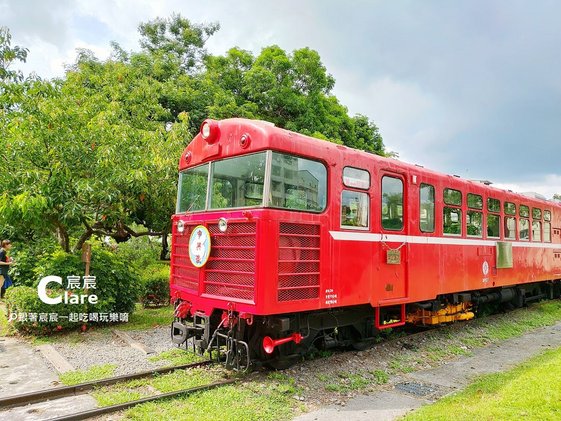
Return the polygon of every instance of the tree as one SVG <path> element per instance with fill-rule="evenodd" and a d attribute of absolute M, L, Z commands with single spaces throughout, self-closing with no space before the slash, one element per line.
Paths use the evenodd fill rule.
<path fill-rule="evenodd" d="M 121 242 L 138 235 L 162 235 L 164 251 L 177 191 L 177 161 L 182 151 L 205 118 L 243 117 L 267 120 L 281 127 L 379 154 L 386 154 L 378 128 L 365 116 L 349 116 L 348 111 L 331 92 L 335 82 L 322 63 L 318 53 L 306 47 L 289 53 L 277 46 L 265 47 L 258 56 L 238 48 L 232 48 L 223 56 L 209 55 L 205 48 L 205 41 L 219 29 L 219 24 L 197 25 L 177 14 L 168 19 L 159 19 L 139 25 L 141 51 L 125 52 L 117 43 L 112 43 L 113 52 L 109 60 L 100 61 L 89 50 L 80 50 L 75 64 L 69 67 L 64 78 L 47 82 L 34 77 L 23 80 L 19 73 L 3 72 L 10 81 L 1 80 L 0 91 L 3 106 L 0 110 L 0 154 L 0 223 L 28 236 L 52 232 L 64 250 L 78 249 L 91 235 L 110 236 Z M 2 64 L 6 70 L 12 60 L 25 60 L 27 49 L 11 46 L 8 30 L 0 33 L 0 52 L 5 52 Z"/>
<path fill-rule="evenodd" d="M 18 103 L 9 114 L 5 133 L 0 139 L 0 148 L 8 152 L 0 163 L 0 181 L 6 188 L 2 195 L 0 214 L 14 224 L 22 223 L 37 230 L 51 229 L 64 250 L 71 251 L 71 236 L 79 237 L 73 245 L 78 249 L 92 234 L 113 236 L 119 242 L 136 235 L 161 234 L 169 231 L 169 216 L 173 211 L 173 199 L 175 195 L 176 161 L 184 145 L 185 125 L 180 122 L 166 132 L 164 121 L 169 120 L 169 112 L 157 102 L 163 85 L 140 73 L 134 67 L 109 61 L 101 63 L 84 53 L 64 81 L 51 81 L 29 80 L 22 84 L 12 98 Z M 139 234 L 129 227 L 134 222 L 148 226 L 148 231 Z"/>
<path fill-rule="evenodd" d="M 322 64 L 318 53 L 308 48 L 300 49 L 288 54 L 278 46 L 271 46 L 263 49 L 260 55 L 255 57 L 249 52 L 235 48 L 228 51 L 225 56 L 210 56 L 205 59 L 206 73 L 200 76 L 200 84 L 206 87 L 205 91 L 212 102 L 207 108 L 209 117 L 220 119 L 237 116 L 267 120 L 278 126 L 312 136 L 387 156 L 378 128 L 367 117 L 359 115 L 350 117 L 346 108 L 331 94 L 335 81 Z"/>
<path fill-rule="evenodd" d="M 28 51 L 28 49 L 18 46 L 11 47 L 11 40 L 12 38 L 9 29 L 1 25 L 0 30 L 0 83 L 17 82 L 23 80 L 23 74 L 19 71 L 11 70 L 9 69 L 12 63 L 16 61 L 26 62 Z"/>
<path fill-rule="evenodd" d="M 188 72 L 192 70 L 197 70 L 201 65 L 204 58 L 207 54 L 204 46 L 209 37 L 213 35 L 220 27 L 218 23 L 214 23 L 207 25 L 192 24 L 189 20 L 184 18 L 178 14 L 172 14 L 171 18 L 165 19 L 158 18 L 152 21 L 140 24 L 139 29 L 141 37 L 140 44 L 143 50 L 153 55 L 158 55 L 165 60 L 176 61 L 180 63 L 182 69 Z"/>

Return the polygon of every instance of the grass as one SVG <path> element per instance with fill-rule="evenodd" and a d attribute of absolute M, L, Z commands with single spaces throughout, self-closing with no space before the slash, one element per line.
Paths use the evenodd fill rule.
<path fill-rule="evenodd" d="M 154 377 L 134 380 L 99 390 L 93 393 L 93 395 L 101 406 L 106 406 L 113 405 L 125 402 L 129 400 L 151 395 L 185 389 L 206 384 L 220 380 L 222 376 L 217 371 L 200 369 L 194 370 L 180 370 Z"/>
<path fill-rule="evenodd" d="M 135 311 L 130 317 L 128 322 L 114 325 L 110 327 L 123 330 L 144 330 L 157 327 L 170 325 L 173 319 L 174 310 L 172 305 L 159 308 L 143 308 L 141 304 L 137 304 Z"/>
<path fill-rule="evenodd" d="M 174 348 L 163 352 L 155 356 L 149 357 L 148 360 L 152 362 L 165 361 L 169 364 L 165 365 L 171 366 L 187 364 L 193 363 L 205 360 L 206 359 L 192 352 L 189 352 L 184 349 Z"/>
<path fill-rule="evenodd" d="M 289 395 L 280 393 L 275 389 L 262 388 L 257 384 L 250 383 L 242 385 L 232 385 L 197 393 L 189 397 L 175 399 L 171 401 L 148 403 L 133 408 L 125 413 L 125 419 L 136 420 L 168 420 L 191 419 L 199 421 L 214 421 L 218 419 L 222 421 L 262 421 L 285 420 L 291 419 L 295 414 L 293 407 L 295 400 Z"/>
<path fill-rule="evenodd" d="M 385 372 L 381 370 L 375 370 L 371 372 L 360 373 L 345 373 L 343 372 L 337 373 L 337 377 L 330 376 L 323 374 L 318 375 L 318 379 L 326 384 L 324 387 L 326 391 L 342 394 L 354 391 L 363 391 L 374 385 L 386 384 L 389 380 L 389 375 Z"/>
<path fill-rule="evenodd" d="M 125 412 L 124 418 L 135 420 L 165 420 L 186 419 L 209 420 L 282 420 L 292 418 L 299 407 L 299 402 L 293 396 L 301 391 L 295 386 L 295 380 L 281 373 L 272 372 L 264 380 L 237 384 L 199 392 L 189 396 L 139 405 Z M 223 379 L 224 371 L 213 368 L 182 370 L 148 379 L 141 379 L 98 390 L 92 394 L 100 406 L 112 405 L 148 396 L 194 387 Z"/>
<path fill-rule="evenodd" d="M 372 376 L 373 376 L 376 383 L 377 384 L 384 384 L 388 383 L 389 379 L 389 375 L 385 372 L 382 370 L 378 370 L 371 371 Z"/>
<path fill-rule="evenodd" d="M 413 366 L 414 360 L 413 356 L 405 355 L 398 355 L 391 360 L 388 365 L 391 370 L 393 374 L 402 373 L 409 373 L 415 370 Z"/>
<path fill-rule="evenodd" d="M 561 347 L 546 352 L 525 362 L 514 369 L 506 372 L 482 376 L 463 391 L 444 398 L 434 404 L 422 408 L 405 417 L 406 421 L 423 420 L 448 420 L 452 417 L 456 420 L 518 420 L 522 418 L 526 420 L 556 420 L 561 419 Z"/>
<path fill-rule="evenodd" d="M 77 370 L 59 374 L 59 378 L 63 384 L 68 386 L 91 381 L 105 378 L 112 377 L 114 373 L 117 366 L 113 364 L 106 364 L 102 365 L 91 366 L 88 370 Z"/>

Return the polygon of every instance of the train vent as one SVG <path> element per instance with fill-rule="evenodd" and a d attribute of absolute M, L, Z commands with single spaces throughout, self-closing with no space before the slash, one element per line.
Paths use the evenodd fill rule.
<path fill-rule="evenodd" d="M 174 235 L 172 241 L 173 253 L 174 255 L 173 264 L 171 268 L 172 276 L 174 283 L 179 286 L 190 289 L 194 291 L 198 291 L 199 283 L 199 269 L 195 268 L 192 264 L 189 257 L 189 238 L 194 226 L 187 226 L 184 235 Z"/>
<path fill-rule="evenodd" d="M 282 302 L 309 299 L 318 299 L 320 284 L 320 225 L 280 223 L 278 274 L 278 301 Z"/>
<path fill-rule="evenodd" d="M 209 260 L 205 268 L 206 277 L 204 281 L 204 289 L 205 293 L 228 298 L 253 301 L 254 297 L 255 282 L 256 234 L 256 223 L 229 223 L 227 233 L 221 233 L 217 224 L 209 224 L 208 228 L 212 236 L 212 248 Z"/>

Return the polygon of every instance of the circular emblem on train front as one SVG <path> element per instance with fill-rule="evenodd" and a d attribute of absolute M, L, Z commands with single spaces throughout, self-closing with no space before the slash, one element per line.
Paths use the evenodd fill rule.
<path fill-rule="evenodd" d="M 208 260 L 210 254 L 211 246 L 211 239 L 210 234 L 206 227 L 200 225 L 196 226 L 191 234 L 189 242 L 189 255 L 191 262 L 195 267 L 199 268 L 205 265 Z"/>
<path fill-rule="evenodd" d="M 487 261 L 484 261 L 482 265 L 482 271 L 484 276 L 487 276 L 489 272 L 489 265 Z"/>

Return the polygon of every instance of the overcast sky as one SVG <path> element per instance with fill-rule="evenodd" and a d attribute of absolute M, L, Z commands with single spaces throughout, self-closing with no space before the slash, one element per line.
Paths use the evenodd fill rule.
<path fill-rule="evenodd" d="M 436 0 L 416 1 L 240 0 L 236 1 L 64 0 L 0 0 L 0 24 L 10 28 L 14 44 L 29 47 L 30 53 L 23 72 L 34 71 L 42 77 L 63 76 L 65 63 L 74 63 L 76 48 L 90 48 L 100 58 L 107 58 L 111 41 L 116 41 L 127 50 L 138 50 L 138 23 L 178 13 L 196 23 L 219 21 L 222 29 L 208 41 L 211 53 L 222 54 L 234 45 L 257 53 L 265 46 L 276 44 L 289 51 L 307 46 L 319 52 L 326 67 L 336 80 L 334 93 L 351 112 L 365 114 L 377 124 L 388 148 L 397 152 L 402 160 L 470 179 L 489 179 L 499 186 L 520 191 L 537 191 L 548 197 L 561 192 L 561 2 L 556 0 L 522 1 L 462 1 Z"/>

